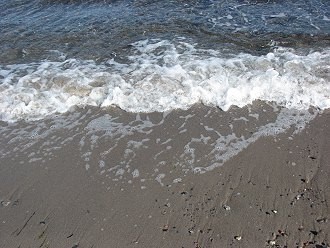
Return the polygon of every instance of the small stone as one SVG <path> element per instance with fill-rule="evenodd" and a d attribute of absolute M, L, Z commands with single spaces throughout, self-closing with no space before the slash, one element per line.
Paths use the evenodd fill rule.
<path fill-rule="evenodd" d="M 224 205 L 223 208 L 228 211 L 232 210 L 231 209 L 230 206 L 226 205 Z"/>
<path fill-rule="evenodd" d="M 240 236 L 234 236 L 235 239 L 239 241 L 243 238 Z"/>
<path fill-rule="evenodd" d="M 1 201 L 1 205 L 5 207 L 7 207 L 11 202 L 6 200 L 5 201 Z"/>
<path fill-rule="evenodd" d="M 320 223 L 327 222 L 327 218 L 320 218 L 316 220 L 319 224 Z"/>
<path fill-rule="evenodd" d="M 277 214 L 278 211 L 277 210 L 273 210 L 271 211 L 275 214 Z"/>
<path fill-rule="evenodd" d="M 277 243 L 273 240 L 270 240 L 269 242 L 268 240 L 269 245 L 275 246 L 274 245 Z"/>
<path fill-rule="evenodd" d="M 163 226 L 162 231 L 164 232 L 168 231 L 169 227 L 167 224 Z"/>

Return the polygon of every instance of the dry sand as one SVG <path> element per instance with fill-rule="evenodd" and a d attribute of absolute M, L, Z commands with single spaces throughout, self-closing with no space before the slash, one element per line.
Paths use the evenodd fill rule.
<path fill-rule="evenodd" d="M 270 136 L 260 138 L 222 166 L 202 175 L 189 173 L 178 183 L 161 185 L 155 180 L 134 180 L 131 184 L 114 181 L 102 176 L 97 170 L 93 170 L 93 157 L 90 162 L 91 169 L 85 171 L 78 145 L 79 139 L 74 137 L 69 145 L 58 149 L 46 163 L 23 163 L 28 159 L 18 152 L 12 157 L 6 153 L 1 154 L 0 167 L 0 247 L 58 247 L 62 248 L 142 247 L 315 247 L 330 247 L 330 206 L 330 113 L 327 111 L 312 120 L 303 131 L 294 136 L 289 132 L 280 134 L 276 137 Z M 15 149 L 4 140 L 0 144 L 8 149 Z M 171 174 L 176 174 L 175 170 L 171 170 Z"/>

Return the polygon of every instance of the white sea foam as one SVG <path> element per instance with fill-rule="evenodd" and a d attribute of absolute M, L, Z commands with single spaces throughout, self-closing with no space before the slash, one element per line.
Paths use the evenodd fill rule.
<path fill-rule="evenodd" d="M 140 112 L 165 111 L 178 108 L 185 109 L 198 102 L 219 107 L 227 111 L 232 104 L 241 107 L 251 103 L 257 99 L 276 102 L 280 105 L 291 108 L 306 109 L 312 106 L 323 109 L 330 107 L 330 49 L 302 55 L 291 49 L 278 48 L 271 53 L 263 56 L 256 56 L 248 54 L 225 55 L 220 51 L 199 49 L 193 44 L 187 43 L 183 40 L 173 42 L 165 40 L 145 40 L 133 44 L 133 55 L 128 56 L 127 63 L 119 63 L 112 59 L 102 64 L 97 64 L 93 61 L 70 59 L 63 62 L 55 62 L 43 61 L 39 63 L 8 65 L 0 65 L 0 110 L 1 120 L 10 121 L 21 119 L 39 119 L 50 114 L 67 112 L 72 106 L 85 106 L 89 105 L 104 107 L 115 105 L 127 111 L 134 112 Z"/>

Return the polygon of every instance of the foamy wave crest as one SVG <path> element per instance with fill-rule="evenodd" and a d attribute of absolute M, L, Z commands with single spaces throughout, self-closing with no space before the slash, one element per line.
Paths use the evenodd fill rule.
<path fill-rule="evenodd" d="M 257 99 L 276 102 L 280 105 L 291 108 L 304 109 L 314 106 L 322 109 L 330 107 L 330 50 L 325 49 L 321 51 L 299 54 L 292 49 L 278 48 L 264 56 L 257 56 L 246 54 L 226 55 L 220 51 L 199 49 L 183 40 L 174 42 L 165 40 L 145 40 L 132 44 L 133 50 L 126 63 L 120 63 L 113 59 L 101 64 L 97 64 L 93 61 L 70 59 L 63 62 L 54 62 L 44 61 L 37 63 L 0 66 L 0 107 L 1 119 L 7 121 L 14 121 L 20 119 L 39 119 L 51 114 L 65 112 L 73 106 L 84 106 L 88 105 L 104 107 L 114 105 L 131 112 L 140 112 L 165 111 L 178 108 L 185 109 L 198 102 L 219 107 L 226 111 L 232 104 L 241 107 L 251 103 Z"/>

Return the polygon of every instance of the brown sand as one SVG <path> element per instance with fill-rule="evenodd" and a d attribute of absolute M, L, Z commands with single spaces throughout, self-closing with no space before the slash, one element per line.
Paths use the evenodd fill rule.
<path fill-rule="evenodd" d="M 19 163 L 23 158 L 18 156 L 9 159 L 7 154 L 1 156 L 0 165 L 0 247 L 61 247 L 77 248 L 118 247 L 267 247 L 329 247 L 330 241 L 329 207 L 330 193 L 330 112 L 325 112 L 309 123 L 305 129 L 291 139 L 287 133 L 261 138 L 220 167 L 210 172 L 200 175 L 189 173 L 184 177 L 181 183 L 161 186 L 156 180 L 150 180 L 145 183 L 137 180 L 130 184 L 109 180 L 92 169 L 87 171 L 82 164 L 78 146 L 73 145 L 79 140 L 73 139 L 71 145 L 57 151 L 47 163 Z M 7 146 L 6 142 L 1 142 L 1 146 Z M 145 190 L 140 188 L 146 184 Z"/>

